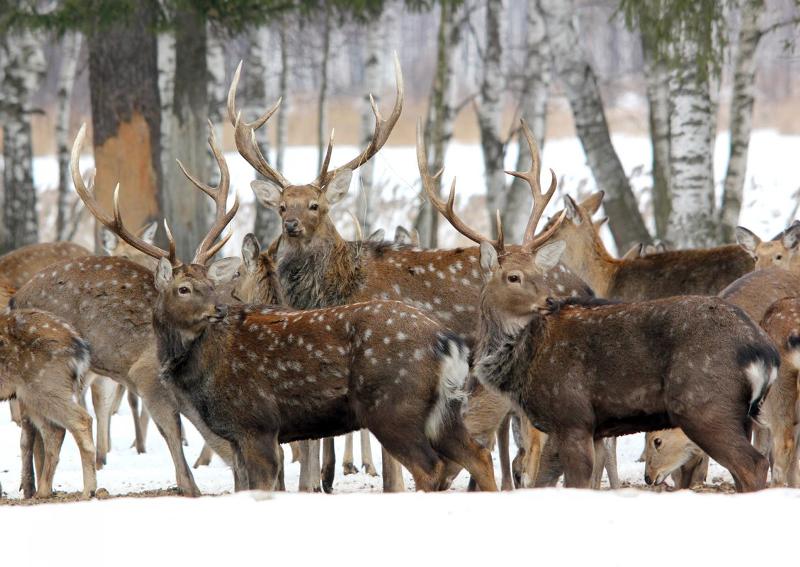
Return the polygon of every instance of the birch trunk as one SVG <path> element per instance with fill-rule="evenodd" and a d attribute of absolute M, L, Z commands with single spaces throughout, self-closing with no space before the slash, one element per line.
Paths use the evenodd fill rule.
<path fill-rule="evenodd" d="M 214 25 L 208 22 L 206 31 L 207 35 L 207 58 L 208 80 L 207 90 L 208 96 L 208 116 L 214 127 L 218 141 L 224 139 L 224 127 L 227 117 L 225 112 L 228 88 L 225 63 L 226 59 L 224 45 L 222 40 Z M 212 185 L 216 185 L 219 180 L 219 172 L 212 152 L 208 150 L 207 155 L 209 178 Z"/>
<path fill-rule="evenodd" d="M 466 10 L 454 5 L 450 2 L 440 2 L 440 18 L 437 39 L 437 54 L 435 74 L 430 96 L 425 129 L 426 144 L 431 171 L 438 171 L 443 168 L 445 155 L 453 134 L 453 126 L 456 115 L 455 100 L 456 87 L 455 72 L 455 57 L 461 43 Z M 430 204 L 423 191 L 421 195 L 421 205 L 414 225 L 420 235 L 420 246 L 427 248 L 437 248 L 438 241 L 439 214 Z M 441 180 L 439 177 L 436 189 L 441 194 Z"/>
<path fill-rule="evenodd" d="M 497 231 L 495 210 L 505 210 L 506 175 L 504 171 L 504 156 L 505 146 L 501 133 L 501 127 L 503 108 L 503 94 L 505 90 L 505 82 L 502 68 L 504 4 L 504 0 L 488 0 L 485 5 L 485 37 L 482 66 L 483 70 L 477 107 L 477 112 L 484 163 L 484 172 L 487 191 L 487 204 L 493 235 Z"/>
<path fill-rule="evenodd" d="M 326 9 L 322 22 L 322 40 L 320 66 L 320 86 L 318 95 L 317 118 L 318 157 L 317 170 L 319 170 L 323 161 L 330 133 L 328 126 L 328 110 L 327 106 L 329 91 L 329 84 L 331 29 L 330 12 Z"/>
<path fill-rule="evenodd" d="M 687 37 L 677 38 L 674 47 L 679 62 L 669 71 L 670 115 L 670 176 L 672 204 L 667 230 L 667 240 L 678 249 L 713 246 L 717 243 L 714 210 L 713 155 L 712 131 L 714 122 L 708 73 L 701 73 L 696 62 L 697 45 Z"/>
<path fill-rule="evenodd" d="M 281 109 L 276 119 L 276 143 L 275 160 L 277 171 L 283 171 L 286 150 L 288 139 L 288 118 L 290 111 L 290 94 L 288 90 L 288 83 L 290 68 L 287 29 L 287 21 L 279 22 L 280 60 L 280 73 L 278 82 L 279 90 L 278 95 L 281 99 Z"/>
<path fill-rule="evenodd" d="M 554 69 L 561 80 L 572 110 L 576 130 L 586 155 L 598 188 L 605 192 L 604 209 L 610 220 L 610 227 L 618 250 L 627 250 L 635 243 L 650 241 L 650 236 L 645 226 L 629 182 L 611 140 L 596 77 L 583 52 L 575 21 L 575 7 L 573 1 L 557 0 L 540 0 L 539 4 L 543 12 Z"/>
<path fill-rule="evenodd" d="M 526 18 L 526 49 L 524 63 L 524 82 L 520 110 L 521 116 L 528 124 L 542 152 L 545 138 L 548 92 L 551 79 L 550 64 L 550 51 L 547 41 L 545 24 L 537 0 L 528 0 Z M 520 243 L 533 205 L 529 187 L 525 181 L 514 178 L 508 191 L 506 206 L 503 215 L 503 226 L 509 242 Z M 516 137 L 519 149 L 515 170 L 520 171 L 527 171 L 531 164 L 531 157 L 522 132 Z"/>
<path fill-rule="evenodd" d="M 646 84 L 646 92 L 649 108 L 649 123 L 651 143 L 653 151 L 652 160 L 652 175 L 653 181 L 652 198 L 656 237 L 660 240 L 666 239 L 667 227 L 671 206 L 669 159 L 670 136 L 669 125 L 669 101 L 668 72 L 664 64 L 655 60 L 655 54 L 644 34 L 642 40 L 642 47 Z"/>
<path fill-rule="evenodd" d="M 743 0 L 741 8 L 741 27 L 739 33 L 737 49 L 734 62 L 733 91 L 730 116 L 730 126 L 729 161 L 724 183 L 724 188 L 720 218 L 720 234 L 722 242 L 728 242 L 734 239 L 734 232 L 738 222 L 746 176 L 748 149 L 752 122 L 756 74 L 756 51 L 763 32 L 759 24 L 759 18 L 764 8 L 763 0 Z"/>
<path fill-rule="evenodd" d="M 33 110 L 30 105 L 31 98 L 43 76 L 46 67 L 39 36 L 28 31 L 0 36 L 0 92 L 4 93 L 0 101 L 0 118 L 3 124 L 3 157 L 4 163 L 3 176 L 4 198 L 3 216 L 5 233 L 4 251 L 37 242 L 38 238 L 38 226 L 36 210 L 37 201 L 33 181 L 32 137 L 30 116 Z"/>
<path fill-rule="evenodd" d="M 69 229 L 71 202 L 70 194 L 71 182 L 69 175 L 69 155 L 71 147 L 69 133 L 72 94 L 75 78 L 77 63 L 81 48 L 81 36 L 76 32 L 68 32 L 63 37 L 61 49 L 62 58 L 58 76 L 57 95 L 57 111 L 55 131 L 59 179 L 57 193 L 57 210 L 55 240 L 67 240 Z"/>

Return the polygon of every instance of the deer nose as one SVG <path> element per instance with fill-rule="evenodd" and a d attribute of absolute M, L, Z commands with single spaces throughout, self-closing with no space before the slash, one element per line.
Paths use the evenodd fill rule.
<path fill-rule="evenodd" d="M 219 320 L 224 319 L 227 315 L 228 310 L 228 306 L 224 304 L 215 305 L 215 310 L 214 319 Z"/>
<path fill-rule="evenodd" d="M 299 225 L 299 221 L 296 219 L 289 219 L 284 222 L 285 229 L 289 234 L 294 233 L 298 231 Z"/>
<path fill-rule="evenodd" d="M 644 478 L 647 485 L 652 485 L 653 482 L 651 477 L 647 474 L 645 474 Z"/>

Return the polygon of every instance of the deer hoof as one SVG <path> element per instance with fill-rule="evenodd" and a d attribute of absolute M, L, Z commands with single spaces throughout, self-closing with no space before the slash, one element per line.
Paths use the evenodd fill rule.
<path fill-rule="evenodd" d="M 353 463 L 343 463 L 343 474 L 346 475 L 354 474 L 358 473 L 358 470 Z"/>
<path fill-rule="evenodd" d="M 378 473 L 373 464 L 367 464 L 362 468 L 364 468 L 364 472 L 370 476 L 374 477 L 378 476 Z"/>

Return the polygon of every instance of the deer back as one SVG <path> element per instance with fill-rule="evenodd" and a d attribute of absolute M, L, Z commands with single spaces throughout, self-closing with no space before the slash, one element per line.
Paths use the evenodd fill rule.
<path fill-rule="evenodd" d="M 12 251 L 0 257 L 0 279 L 8 286 L 13 289 L 18 289 L 39 271 L 54 263 L 68 259 L 86 256 L 91 254 L 85 247 L 69 242 L 53 242 L 49 243 L 40 243 L 28 245 Z"/>
<path fill-rule="evenodd" d="M 720 297 L 744 310 L 751 317 L 757 321 L 761 321 L 769 307 L 776 301 L 785 297 L 800 296 L 800 279 L 792 273 L 786 270 L 774 267 L 755 271 L 739 278 L 720 293 Z"/>

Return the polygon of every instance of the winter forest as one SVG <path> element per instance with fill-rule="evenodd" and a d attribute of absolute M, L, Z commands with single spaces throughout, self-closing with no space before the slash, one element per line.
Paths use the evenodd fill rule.
<path fill-rule="evenodd" d="M 139 546 L 162 560 L 253 561 L 266 532 L 283 544 L 272 559 L 345 562 L 330 550 L 357 532 L 361 551 L 394 565 L 429 557 L 464 562 L 529 559 L 514 537 L 531 540 L 535 558 L 555 563 L 674 564 L 676 557 L 737 564 L 787 559 L 791 550 L 778 544 L 737 551 L 716 542 L 751 537 L 742 513 L 769 517 L 774 540 L 790 533 L 800 477 L 800 184 L 793 162 L 800 153 L 800 2 L 782 0 L 0 0 L 0 464 L 0 541 L 13 541 L 9 557 L 29 560 L 45 529 L 53 540 L 34 562 L 83 562 L 76 545 L 101 515 L 142 534 Z M 649 558 L 654 521 L 684 528 L 682 545 Z M 97 536 L 118 550 L 131 533 L 117 529 Z M 473 543 L 463 537 L 477 526 L 489 537 Z M 623 546 L 608 544 L 622 530 Z"/>

